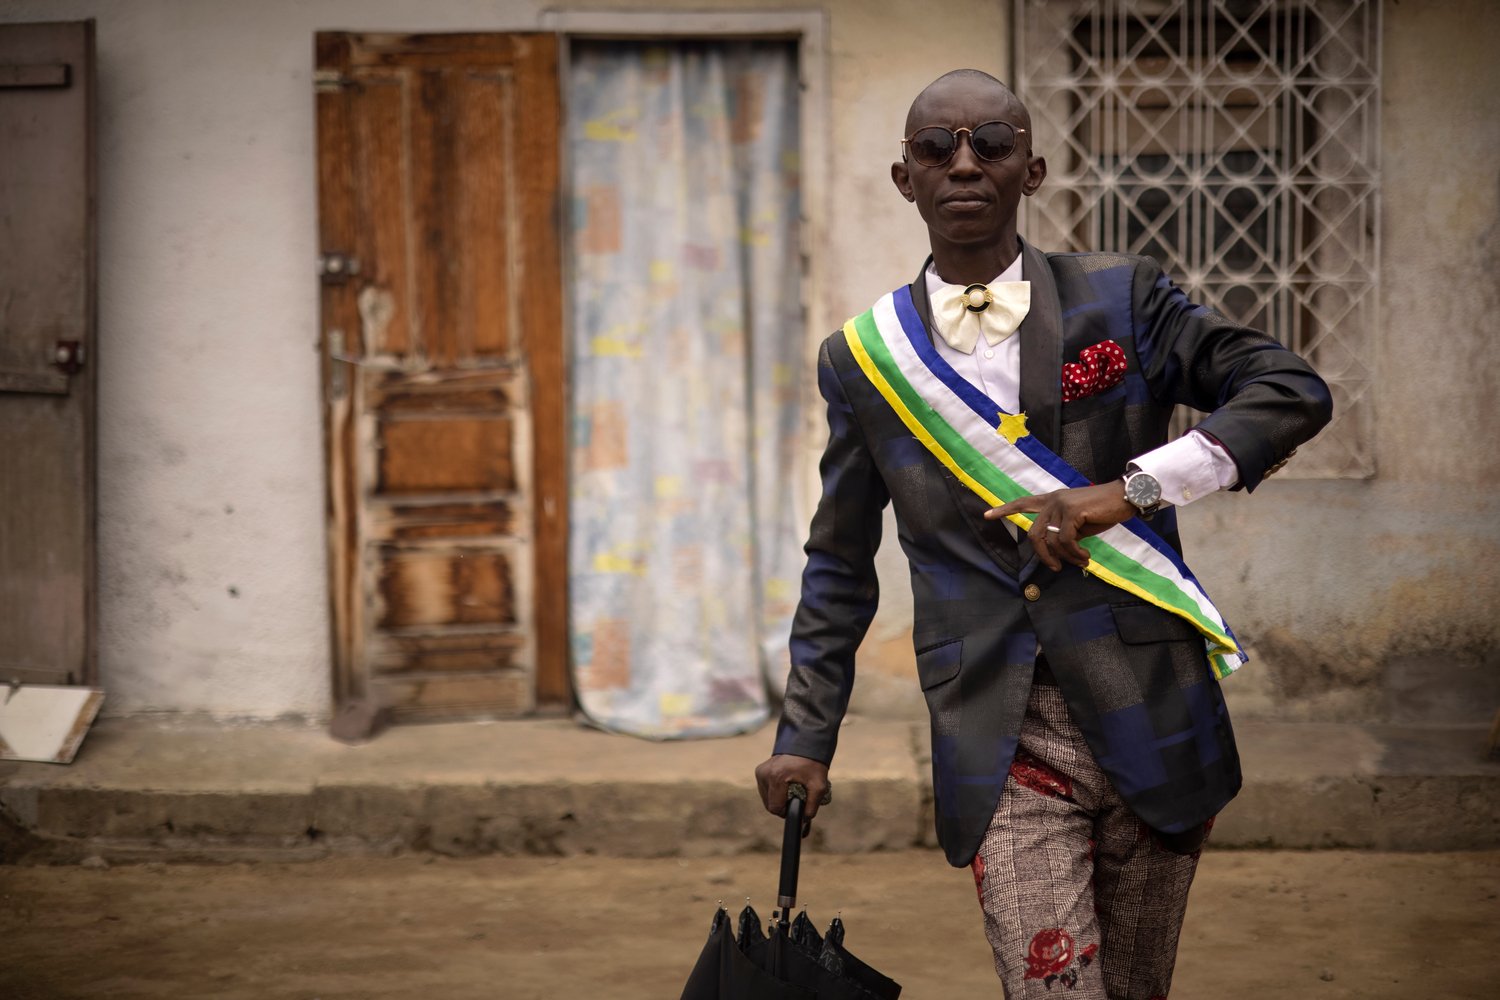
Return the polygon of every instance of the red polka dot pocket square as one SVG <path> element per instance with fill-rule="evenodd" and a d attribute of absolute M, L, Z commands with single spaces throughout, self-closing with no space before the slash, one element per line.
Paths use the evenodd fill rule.
<path fill-rule="evenodd" d="M 1121 383 L 1127 370 L 1127 362 L 1124 350 L 1114 341 L 1106 340 L 1080 351 L 1078 362 L 1067 362 L 1062 367 L 1062 400 L 1066 403 L 1099 394 Z"/>

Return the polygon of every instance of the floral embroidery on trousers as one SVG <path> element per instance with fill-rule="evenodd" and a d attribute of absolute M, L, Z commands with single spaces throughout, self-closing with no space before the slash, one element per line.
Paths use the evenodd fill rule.
<path fill-rule="evenodd" d="M 1071 1000 L 1166 1000 L 1188 893 L 1198 858 L 1164 850 L 1118 795 L 1094 759 L 1054 686 L 1034 686 L 1021 731 L 1021 747 L 988 831 L 972 866 L 996 967 L 1008 1000 L 1064 996 Z"/>

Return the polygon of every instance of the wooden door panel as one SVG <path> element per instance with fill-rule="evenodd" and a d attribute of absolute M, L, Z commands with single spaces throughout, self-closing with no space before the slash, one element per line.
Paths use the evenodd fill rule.
<path fill-rule="evenodd" d="M 512 560 L 502 551 L 481 547 L 409 548 L 380 547 L 377 591 L 380 598 L 375 624 L 382 631 L 418 626 L 453 625 L 516 625 L 518 618 L 512 574 Z"/>
<path fill-rule="evenodd" d="M 464 501 L 427 500 L 412 502 L 394 502 L 384 506 L 378 517 L 372 517 L 368 528 L 370 541 L 413 541 L 425 539 L 456 539 L 484 535 L 509 536 L 517 531 L 514 512 L 509 502 L 503 499 Z"/>
<path fill-rule="evenodd" d="M 489 358 L 506 358 L 512 351 L 510 314 L 516 293 L 508 243 L 515 230 L 517 186 L 510 183 L 509 171 L 516 168 L 508 138 L 514 127 L 514 78 L 509 72 L 479 73 L 463 68 L 440 71 L 430 68 L 410 72 L 409 99 L 439 113 L 412 116 L 410 154 L 413 207 L 423 252 L 416 256 L 416 311 L 423 351 L 436 366 L 461 365 Z"/>
<path fill-rule="evenodd" d="M 526 639 L 517 631 L 480 630 L 466 631 L 450 630 L 444 634 L 418 633 L 404 634 L 397 632 L 388 633 L 371 655 L 371 666 L 376 673 L 387 674 L 451 673 L 461 671 L 485 671 L 495 666 L 508 667 L 514 665 L 527 654 Z"/>
<path fill-rule="evenodd" d="M 89 619 L 92 578 L 90 504 L 92 478 L 83 467 L 81 439 L 85 430 L 78 400 L 70 396 L 0 393 L 0 552 L 0 681 L 49 684 L 90 683 Z"/>
<path fill-rule="evenodd" d="M 361 78 L 357 89 L 347 97 L 356 138 L 351 152 L 358 152 L 349 166 L 358 175 L 355 191 L 365 204 L 350 208 L 358 213 L 359 245 L 365 255 L 361 259 L 361 274 L 366 280 L 360 294 L 360 350 L 371 359 L 401 359 L 410 353 L 412 342 L 409 318 L 413 290 L 408 232 L 411 221 L 404 211 L 368 211 L 369 206 L 404 206 L 410 199 L 408 172 L 406 166 L 407 82 L 404 77 L 368 75 Z"/>
<path fill-rule="evenodd" d="M 519 371 L 505 367 L 480 370 L 461 370 L 440 374 L 429 372 L 414 376 L 394 371 L 368 385 L 369 403 L 384 413 L 451 411 L 502 411 L 526 408 L 525 381 Z"/>
<path fill-rule="evenodd" d="M 455 416 L 447 418 L 380 419 L 377 446 L 379 452 L 377 494 L 383 496 L 410 493 L 465 491 L 514 491 L 518 485 L 513 452 L 514 422 L 501 414 L 478 416 Z"/>
<path fill-rule="evenodd" d="M 0 682 L 92 684 L 96 682 L 95 579 L 95 302 L 94 31 L 92 22 L 0 25 Z M 81 367 L 58 365 L 62 345 L 81 359 Z"/>
<path fill-rule="evenodd" d="M 522 169 L 509 140 L 515 126 L 513 77 L 508 73 L 482 73 L 472 71 L 450 79 L 460 114 L 459 144 L 467 152 L 453 164 L 452 210 L 447 231 L 452 235 L 454 292 L 460 305 L 456 351 L 460 360 L 505 357 L 521 348 L 512 336 L 518 292 L 511 266 L 510 240 L 519 234 L 518 226 L 483 225 L 481 220 L 514 217 L 517 192 L 509 176 L 495 177 L 495 164 L 510 164 L 512 169 Z M 491 275 L 507 275 L 505 283 L 486 278 Z"/>
<path fill-rule="evenodd" d="M 380 676 L 381 701 L 399 719 L 414 721 L 436 721 L 464 717 L 515 717 L 530 711 L 535 705 L 535 693 L 530 676 L 518 671 L 509 673 L 493 672 L 488 674 L 462 673 L 440 677 L 418 676 Z"/>
<path fill-rule="evenodd" d="M 548 35 L 385 36 L 319 35 L 320 215 L 325 253 L 339 252 L 345 265 L 324 287 L 326 432 L 329 444 L 330 542 L 338 698 L 368 698 L 401 714 L 429 717 L 520 712 L 558 693 L 556 675 L 565 671 L 561 578 L 545 563 L 562 550 L 562 449 L 561 304 L 555 155 L 534 171 L 520 156 L 531 142 L 557 143 L 556 38 Z"/>

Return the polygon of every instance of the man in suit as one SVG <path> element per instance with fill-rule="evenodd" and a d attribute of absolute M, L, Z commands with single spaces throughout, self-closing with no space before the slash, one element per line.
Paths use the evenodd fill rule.
<path fill-rule="evenodd" d="M 790 782 L 806 787 L 812 816 L 829 788 L 828 771 L 853 682 L 855 652 L 877 607 L 876 555 L 885 503 L 892 503 L 913 586 L 916 669 L 931 715 L 937 836 L 951 864 L 973 867 L 998 974 L 1010 999 L 1066 993 L 1091 1000 L 1146 1000 L 1166 996 L 1197 851 L 1213 818 L 1241 786 L 1235 742 L 1216 678 L 1242 659 L 1229 632 L 1181 562 L 1175 508 L 1221 488 L 1252 490 L 1329 420 L 1329 390 L 1306 363 L 1272 339 L 1188 301 L 1147 257 L 1041 253 L 1016 235 L 1016 209 L 1046 178 L 1046 161 L 1033 151 L 1029 114 L 1010 89 L 985 73 L 961 69 L 936 80 L 912 104 L 893 183 L 928 225 L 931 256 L 909 288 L 900 288 L 822 344 L 817 372 L 831 430 L 820 468 L 824 492 L 811 526 L 783 713 L 772 756 L 755 773 L 767 809 L 783 816 Z M 1197 429 L 1167 445 L 1168 417 L 1179 402 L 1209 413 Z M 1182 577 L 1181 590 L 1137 582 Z"/>

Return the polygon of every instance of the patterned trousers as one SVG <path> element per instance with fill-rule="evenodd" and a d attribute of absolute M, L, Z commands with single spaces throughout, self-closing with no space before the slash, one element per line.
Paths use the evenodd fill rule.
<path fill-rule="evenodd" d="M 1031 690 L 1016 757 L 973 868 L 996 968 L 1008 1000 L 1045 997 L 1072 1000 L 1153 1000 L 1167 997 L 1189 890 L 1199 857 L 1166 851 L 1123 801 L 1096 762 L 1056 687 L 1037 682 Z"/>

